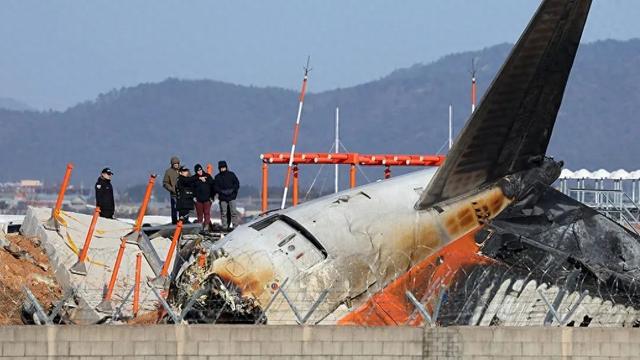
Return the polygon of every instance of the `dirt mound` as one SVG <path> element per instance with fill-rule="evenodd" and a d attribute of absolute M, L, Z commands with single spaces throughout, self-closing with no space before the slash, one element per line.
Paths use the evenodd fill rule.
<path fill-rule="evenodd" d="M 162 312 L 158 311 L 153 311 L 141 314 L 136 318 L 131 319 L 127 321 L 128 324 L 137 325 L 142 325 L 157 324 L 162 315 Z"/>
<path fill-rule="evenodd" d="M 47 311 L 52 307 L 52 303 L 61 298 L 62 291 L 56 281 L 47 257 L 43 249 L 37 245 L 37 241 L 18 235 L 7 235 L 8 246 L 0 246 L 0 325 L 23 324 L 20 315 L 22 303 L 26 296 L 22 288 L 24 286 L 28 287 Z"/>

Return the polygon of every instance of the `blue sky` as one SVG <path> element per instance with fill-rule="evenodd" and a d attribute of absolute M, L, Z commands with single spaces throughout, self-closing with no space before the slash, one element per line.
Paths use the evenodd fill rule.
<path fill-rule="evenodd" d="M 0 97 L 11 97 L 40 109 L 63 109 L 112 89 L 175 77 L 193 79 L 207 78 L 248 85 L 298 88 L 306 55 L 311 56 L 313 70 L 309 88 L 314 92 L 349 86 L 379 78 L 398 68 L 429 62 L 449 53 L 478 49 L 499 43 L 516 41 L 540 1 L 535 0 L 445 0 L 361 1 L 341 0 L 205 1 L 121 0 L 67 1 L 5 0 L 0 3 Z M 623 40 L 640 36 L 640 0 L 595 0 L 583 40 L 588 42 L 610 38 Z"/>

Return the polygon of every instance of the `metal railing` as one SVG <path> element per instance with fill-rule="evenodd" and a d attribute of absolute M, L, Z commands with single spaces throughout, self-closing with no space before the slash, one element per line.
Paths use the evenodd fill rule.
<path fill-rule="evenodd" d="M 635 226 L 640 223 L 640 206 L 627 194 L 621 190 L 597 189 L 574 188 L 569 190 L 569 196 L 582 202 L 586 205 L 601 212 L 606 216 L 624 226 L 638 235 L 638 231 Z"/>

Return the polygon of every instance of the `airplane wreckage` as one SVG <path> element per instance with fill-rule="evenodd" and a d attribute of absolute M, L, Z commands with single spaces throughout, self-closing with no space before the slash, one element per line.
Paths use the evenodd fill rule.
<path fill-rule="evenodd" d="M 588 0 L 543 0 L 533 17 L 439 168 L 432 168 L 346 190 L 282 210 L 269 212 L 222 237 L 184 237 L 170 279 L 167 303 L 189 323 L 329 323 L 364 325 L 499 325 L 640 326 L 640 293 L 635 282 L 640 276 L 640 235 L 631 229 L 552 188 L 564 165 L 545 154 L 592 1 Z M 163 323 L 176 321 L 171 314 L 162 317 Z"/>
<path fill-rule="evenodd" d="M 640 298 L 635 281 L 640 278 L 640 238 L 636 232 L 550 187 L 559 175 L 563 164 L 546 156 L 546 151 L 591 4 L 588 0 L 544 0 L 456 141 L 442 166 L 351 189 L 268 214 L 242 226 L 218 242 L 202 243 L 194 249 L 182 249 L 193 254 L 176 272 L 168 300 L 180 308 L 198 291 L 197 301 L 186 317 L 191 322 L 297 322 L 291 307 L 306 310 L 318 299 L 322 300 L 308 315 L 308 324 L 330 319 L 341 324 L 377 325 L 424 324 L 427 320 L 408 299 L 408 291 L 431 311 L 437 311 L 439 325 L 540 325 L 555 322 L 571 326 L 637 326 L 640 320 Z M 276 298 L 281 286 L 286 295 Z M 206 261 L 196 255 L 206 253 Z"/>

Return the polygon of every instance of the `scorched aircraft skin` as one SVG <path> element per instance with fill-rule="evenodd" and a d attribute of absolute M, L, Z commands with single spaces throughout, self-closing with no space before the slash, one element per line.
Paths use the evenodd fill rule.
<path fill-rule="evenodd" d="M 296 323 L 296 316 L 283 296 L 271 303 L 272 296 L 281 285 L 294 306 L 304 313 L 316 299 L 326 296 L 307 322 L 336 321 L 351 310 L 355 310 L 341 319 L 340 323 L 381 324 L 408 322 L 411 309 L 403 308 L 393 320 L 367 317 L 386 298 L 391 306 L 402 305 L 404 289 L 418 289 L 418 296 L 424 296 L 433 283 L 454 285 L 461 275 L 455 271 L 439 274 L 435 267 L 444 263 L 455 270 L 496 264 L 495 260 L 482 254 L 484 242 L 478 239 L 507 208 L 533 206 L 560 174 L 562 163 L 546 157 L 546 150 L 591 3 L 587 0 L 545 0 L 541 4 L 474 113 L 460 134 L 442 166 L 359 187 L 314 200 L 295 207 L 270 213 L 250 223 L 240 226 L 221 241 L 206 248 L 206 258 L 195 256 L 181 267 L 172 286 L 170 300 L 175 304 L 184 305 L 197 290 L 203 293 L 188 316 L 190 322 L 249 322 Z"/>
<path fill-rule="evenodd" d="M 510 203 L 498 186 L 487 188 L 436 210 L 415 211 L 413 207 L 425 182 L 435 173 L 434 168 L 398 177 L 387 181 L 366 185 L 280 211 L 239 227 L 210 249 L 210 255 L 218 258 L 208 263 L 206 272 L 185 270 L 179 277 L 177 284 L 184 301 L 199 288 L 202 281 L 218 284 L 210 290 L 218 294 L 215 299 L 227 299 L 229 305 L 250 319 L 255 313 L 254 305 L 263 308 L 284 280 L 288 278 L 285 290 L 298 308 L 305 309 L 319 297 L 323 290 L 329 290 L 327 296 L 311 318 L 312 322 L 321 320 L 343 303 L 357 302 L 362 294 L 375 292 L 443 245 L 471 231 L 503 210 Z M 267 319 L 295 323 L 295 317 L 284 300 L 280 299 L 267 311 Z M 231 318 L 245 318 L 236 314 L 227 314 Z M 198 267 L 195 263 L 187 266 Z"/>

